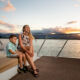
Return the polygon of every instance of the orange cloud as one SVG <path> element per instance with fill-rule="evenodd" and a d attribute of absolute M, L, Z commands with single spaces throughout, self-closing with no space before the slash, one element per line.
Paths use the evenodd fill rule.
<path fill-rule="evenodd" d="M 7 17 L 5 16 L 1 16 L 2 18 L 7 19 Z"/>
<path fill-rule="evenodd" d="M 9 31 L 4 30 L 0 29 L 0 33 L 9 33 Z"/>
<path fill-rule="evenodd" d="M 57 32 L 66 33 L 66 34 L 73 33 L 80 33 L 80 29 L 77 29 L 69 27 L 67 28 L 60 28 L 56 29 Z"/>
<path fill-rule="evenodd" d="M 80 29 L 79 29 L 68 27 L 61 28 L 61 26 L 56 26 L 58 27 L 52 28 L 44 29 L 44 32 L 54 33 L 58 33 L 58 34 L 62 33 L 65 34 L 76 33 L 80 33 Z"/>
<path fill-rule="evenodd" d="M 18 31 L 16 27 L 17 27 L 17 26 L 13 24 L 9 24 L 1 20 L 0 19 L 0 24 L 5 26 L 10 29 L 6 32 L 8 32 L 17 33 Z"/>
<path fill-rule="evenodd" d="M 3 6 L 5 7 L 0 8 L 0 9 L 8 12 L 11 11 L 15 11 L 16 9 L 9 0 L 8 0 L 7 5 Z M 5 3 L 5 0 L 1 0 L 4 1 Z"/>
<path fill-rule="evenodd" d="M 80 33 L 80 29 L 78 29 L 68 28 L 63 31 L 67 34 L 70 33 Z"/>

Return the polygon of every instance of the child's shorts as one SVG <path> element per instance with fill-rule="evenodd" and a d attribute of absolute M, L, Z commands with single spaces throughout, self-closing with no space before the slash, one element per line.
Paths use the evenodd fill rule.
<path fill-rule="evenodd" d="M 18 58 L 18 54 L 10 54 L 12 55 L 6 57 L 13 58 Z"/>

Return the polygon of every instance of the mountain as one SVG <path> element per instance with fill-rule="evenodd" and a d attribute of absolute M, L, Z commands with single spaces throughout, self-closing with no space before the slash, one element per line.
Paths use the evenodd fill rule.
<path fill-rule="evenodd" d="M 16 33 L 17 34 L 11 33 L 0 33 L 0 38 L 9 38 L 9 36 L 13 34 L 17 36 L 18 38 L 18 34 Z"/>
<path fill-rule="evenodd" d="M 33 30 L 35 31 L 31 31 L 33 35 L 35 38 L 36 39 L 46 39 L 44 38 L 51 39 L 80 39 L 80 34 L 68 34 L 58 33 L 58 32 L 54 34 L 51 34 L 50 31 L 45 32 L 47 31 L 45 30 L 46 31 L 43 30 L 39 31 L 41 30 L 37 31 L 39 30 Z M 18 37 L 19 34 L 17 33 L 14 34 L 15 33 L 0 33 L 0 38 L 9 38 L 9 36 L 13 34 L 16 35 Z"/>

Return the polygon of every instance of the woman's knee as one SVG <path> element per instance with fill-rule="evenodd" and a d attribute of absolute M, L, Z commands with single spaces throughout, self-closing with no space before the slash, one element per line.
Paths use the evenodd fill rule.
<path fill-rule="evenodd" d="M 27 59 L 30 59 L 30 57 L 28 53 L 25 54 Z"/>
<path fill-rule="evenodd" d="M 22 58 L 23 57 L 22 54 L 19 54 L 19 57 Z"/>
<path fill-rule="evenodd" d="M 28 53 L 25 53 L 26 56 L 28 56 Z"/>
<path fill-rule="evenodd" d="M 24 57 L 22 58 L 26 58 L 25 54 L 21 55 Z"/>

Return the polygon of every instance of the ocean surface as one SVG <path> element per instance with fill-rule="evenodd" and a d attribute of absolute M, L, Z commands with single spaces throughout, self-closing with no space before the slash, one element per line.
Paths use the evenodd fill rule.
<path fill-rule="evenodd" d="M 34 41 L 33 39 L 34 53 L 35 54 L 38 56 L 55 56 L 55 58 L 58 54 L 60 52 L 59 58 L 60 57 L 75 58 L 80 58 L 80 40 L 68 40 L 65 46 L 64 43 L 65 45 L 66 40 L 58 39 L 46 39 L 47 40 L 44 39 L 35 39 Z M 0 58 L 7 56 L 6 55 L 6 46 L 9 41 L 8 39 L 0 39 Z M 64 45 L 64 49 L 63 46 L 63 44 Z M 45 42 L 43 41 L 45 40 Z M 44 42 L 44 44 L 42 43 Z M 43 44 L 43 46 L 41 45 Z M 61 50 L 61 52 L 59 51 Z M 42 49 L 41 47 L 42 46 Z"/>

